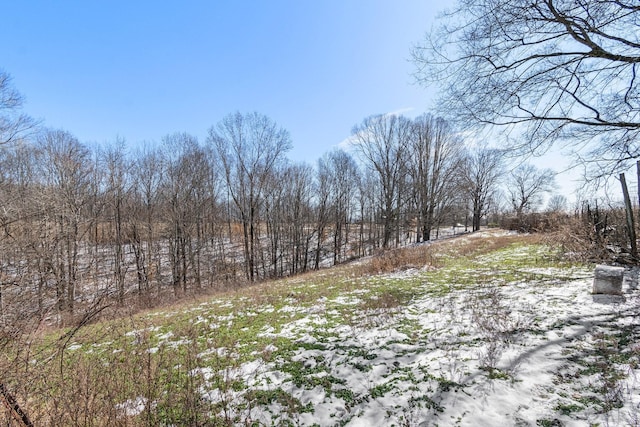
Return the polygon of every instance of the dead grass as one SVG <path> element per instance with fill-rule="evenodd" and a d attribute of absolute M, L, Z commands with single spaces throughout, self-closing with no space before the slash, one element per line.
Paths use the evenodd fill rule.
<path fill-rule="evenodd" d="M 473 257 L 504 249 L 514 244 L 532 245 L 544 243 L 544 236 L 539 234 L 514 234 L 516 233 L 505 234 L 501 232 L 482 232 L 470 236 L 465 239 L 453 239 L 450 241 L 445 241 L 438 245 L 439 249 L 449 256 L 464 257 Z"/>
<path fill-rule="evenodd" d="M 401 269 L 420 268 L 427 266 L 436 267 L 438 263 L 430 247 L 424 246 L 425 247 L 404 248 L 392 250 L 373 257 L 370 262 L 363 264 L 363 269 L 368 274 L 377 274 L 393 272 Z"/>
<path fill-rule="evenodd" d="M 423 269 L 421 268 L 432 269 L 443 267 L 447 259 L 465 257 L 469 258 L 500 250 L 517 243 L 528 245 L 544 243 L 550 241 L 542 235 L 536 234 L 509 234 L 499 231 L 489 231 L 460 236 L 455 238 L 405 248 L 393 249 L 378 254 L 370 258 L 360 261 L 354 269 L 360 274 L 365 275 L 383 274 L 412 268 Z"/>

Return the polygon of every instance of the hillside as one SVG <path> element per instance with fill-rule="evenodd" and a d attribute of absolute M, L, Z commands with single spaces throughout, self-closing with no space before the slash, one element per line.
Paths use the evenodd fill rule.
<path fill-rule="evenodd" d="M 431 244 L 425 244 L 302 276 L 262 284 L 188 304 L 71 330 L 35 333 L 18 349 L 7 346 L 2 372 L 4 382 L 35 425 L 216 425 L 479 426 L 539 426 L 640 425 L 640 293 L 634 280 L 625 281 L 623 297 L 590 295 L 594 266 L 565 262 L 559 252 L 538 237 L 513 235 L 496 231 L 479 233 Z"/>

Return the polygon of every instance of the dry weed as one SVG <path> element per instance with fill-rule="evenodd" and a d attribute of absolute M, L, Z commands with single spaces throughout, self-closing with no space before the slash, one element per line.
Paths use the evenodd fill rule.
<path fill-rule="evenodd" d="M 444 266 L 444 259 L 451 258 L 474 257 L 503 249 L 516 243 L 529 244 L 540 244 L 546 241 L 544 235 L 538 234 L 510 234 L 491 232 L 482 232 L 474 234 L 461 236 L 449 239 L 411 247 L 388 250 L 361 261 L 354 267 L 360 275 L 368 275 L 381 274 L 413 268 L 438 268 Z"/>
<path fill-rule="evenodd" d="M 434 256 L 430 246 L 418 246 L 414 247 L 395 249 L 382 252 L 360 263 L 357 270 L 360 275 L 369 275 L 386 273 L 413 268 L 435 267 L 438 266 L 438 261 Z"/>

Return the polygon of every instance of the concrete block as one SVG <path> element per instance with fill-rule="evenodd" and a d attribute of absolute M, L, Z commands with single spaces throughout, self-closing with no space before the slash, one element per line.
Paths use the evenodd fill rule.
<path fill-rule="evenodd" d="M 622 286 L 624 274 L 624 267 L 617 267 L 602 265 L 597 265 L 595 268 L 592 294 L 597 294 L 622 295 Z"/>

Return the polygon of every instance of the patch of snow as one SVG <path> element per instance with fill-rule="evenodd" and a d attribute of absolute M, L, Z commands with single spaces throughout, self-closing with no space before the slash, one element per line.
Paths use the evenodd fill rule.
<path fill-rule="evenodd" d="M 207 367 L 191 371 L 203 379 L 202 396 L 211 403 L 232 402 L 240 407 L 248 397 L 247 390 L 279 391 L 313 410 L 289 416 L 290 410 L 277 401 L 262 405 L 248 405 L 250 419 L 266 425 L 345 425 L 349 426 L 434 425 L 507 425 L 534 426 L 546 420 L 567 426 L 590 425 L 629 425 L 640 407 L 640 370 L 637 365 L 617 361 L 608 368 L 625 373 L 616 385 L 624 398 L 620 408 L 604 413 L 596 406 L 583 403 L 599 396 L 592 390 L 603 385 L 603 372 L 582 373 L 589 366 L 597 366 L 605 337 L 639 328 L 640 292 L 632 282 L 625 282 L 622 297 L 591 295 L 592 272 L 585 268 L 555 268 L 519 269 L 526 277 L 509 282 L 505 278 L 476 286 L 454 286 L 434 296 L 427 282 L 416 285 L 416 296 L 403 306 L 391 309 L 361 310 L 362 295 L 376 294 L 372 290 L 361 288 L 332 299 L 322 297 L 310 305 L 289 302 L 277 311 L 270 305 L 255 308 L 255 313 L 276 313 L 273 325 L 264 325 L 256 337 L 291 339 L 291 351 L 269 344 L 252 352 L 249 360 L 226 348 L 213 348 L 197 356 L 205 359 L 210 356 L 235 358 L 230 367 L 217 371 Z M 251 316 L 252 311 L 212 317 L 209 328 L 220 328 L 237 317 Z M 423 273 L 419 268 L 384 275 L 380 278 L 402 280 Z M 451 275 L 451 284 L 476 274 L 495 274 L 487 269 L 482 271 L 461 271 Z M 247 387 L 243 390 L 220 386 L 220 377 L 227 384 L 240 380 Z M 510 257 L 528 257 L 531 251 L 516 249 Z M 640 345 L 631 342 L 626 351 L 640 353 Z M 300 314 L 300 318 L 290 322 L 289 314 Z M 489 255 L 485 260 L 496 261 L 498 256 Z M 468 235 L 464 239 L 476 239 L 477 235 Z M 340 306 L 327 310 L 326 305 Z"/>
<path fill-rule="evenodd" d="M 286 305 L 286 306 L 281 307 L 278 311 L 278 312 L 283 313 L 299 313 L 306 312 L 307 309 L 301 306 Z"/>
<path fill-rule="evenodd" d="M 172 331 L 168 331 L 168 332 L 158 335 L 157 337 L 160 342 L 166 341 L 173 336 L 173 332 Z"/>
<path fill-rule="evenodd" d="M 362 300 L 354 296 L 341 296 L 334 298 L 332 301 L 337 304 L 344 305 L 356 305 L 360 303 L 361 301 Z"/>
<path fill-rule="evenodd" d="M 278 349 L 279 348 L 272 344 L 268 344 L 264 349 L 263 351 L 266 352 L 276 352 Z"/>
<path fill-rule="evenodd" d="M 400 270 L 382 275 L 378 276 L 386 279 L 406 279 L 414 277 L 418 275 L 424 271 L 424 269 L 411 268 L 403 270 Z"/>
<path fill-rule="evenodd" d="M 265 325 L 262 329 L 257 335 L 257 337 L 261 337 L 272 338 L 277 336 L 275 333 L 275 328 L 269 325 Z"/>
<path fill-rule="evenodd" d="M 147 398 L 139 396 L 132 400 L 128 400 L 122 403 L 116 405 L 116 410 L 123 416 L 130 417 L 138 415 L 144 411 L 146 407 L 147 403 Z"/>

